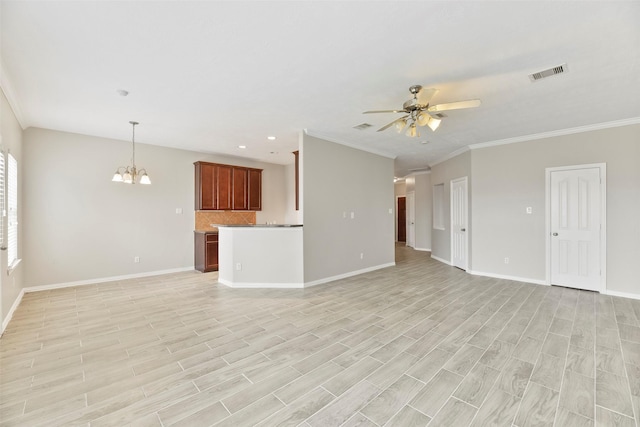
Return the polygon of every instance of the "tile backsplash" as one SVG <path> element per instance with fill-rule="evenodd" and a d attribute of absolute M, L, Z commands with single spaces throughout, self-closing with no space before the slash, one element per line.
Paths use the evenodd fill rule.
<path fill-rule="evenodd" d="M 210 225 L 212 224 L 256 224 L 256 212 L 254 211 L 249 212 L 237 211 L 195 211 L 195 229 L 204 231 L 217 230 L 217 228 Z"/>

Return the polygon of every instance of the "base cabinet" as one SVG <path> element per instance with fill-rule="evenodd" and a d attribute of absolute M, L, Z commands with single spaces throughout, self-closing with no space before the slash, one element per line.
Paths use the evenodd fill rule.
<path fill-rule="evenodd" d="M 194 265 L 196 270 L 203 272 L 218 271 L 218 232 L 202 232 L 196 231 L 194 234 Z"/>

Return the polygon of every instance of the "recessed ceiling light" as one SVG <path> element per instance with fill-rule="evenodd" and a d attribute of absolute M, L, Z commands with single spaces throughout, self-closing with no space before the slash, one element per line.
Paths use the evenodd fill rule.
<path fill-rule="evenodd" d="M 274 136 L 268 136 L 267 139 L 270 140 L 276 140 L 276 137 Z"/>
<path fill-rule="evenodd" d="M 246 146 L 244 145 L 239 145 L 238 148 L 242 149 L 246 149 Z"/>
<path fill-rule="evenodd" d="M 130 93 L 126 90 L 122 89 L 118 89 L 116 92 L 121 96 L 125 97 Z"/>

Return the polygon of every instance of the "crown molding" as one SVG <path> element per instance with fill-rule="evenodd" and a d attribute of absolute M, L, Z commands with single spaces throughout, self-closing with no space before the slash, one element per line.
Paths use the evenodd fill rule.
<path fill-rule="evenodd" d="M 339 140 L 333 137 L 330 137 L 314 131 L 309 131 L 308 129 L 304 129 L 304 134 L 313 137 L 325 140 L 331 142 L 349 147 L 357 150 L 362 151 L 381 156 L 387 158 L 394 159 L 398 156 L 373 149 L 364 148 L 345 141 Z"/>
<path fill-rule="evenodd" d="M 505 145 L 529 141 L 567 135 L 599 130 L 636 124 L 640 124 L 640 117 L 631 118 L 594 124 L 577 127 L 558 130 L 509 138 L 481 143 L 473 144 L 469 146 L 471 150 L 496 146 Z"/>
<path fill-rule="evenodd" d="M 469 146 L 465 146 L 461 148 L 451 153 L 450 153 L 443 157 L 430 164 L 431 169 L 432 167 L 436 165 L 444 162 L 455 157 L 464 153 L 470 150 Z"/>
<path fill-rule="evenodd" d="M 22 130 L 26 129 L 26 124 L 24 120 L 24 116 L 15 95 L 15 92 L 7 76 L 6 70 L 1 59 L 0 60 L 0 88 L 6 97 L 9 104 Z"/>

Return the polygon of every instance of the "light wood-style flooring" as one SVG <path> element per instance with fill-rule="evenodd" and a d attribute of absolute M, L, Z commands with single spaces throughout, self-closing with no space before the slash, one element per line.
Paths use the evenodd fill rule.
<path fill-rule="evenodd" d="M 548 287 L 470 275 L 430 259 L 428 253 L 397 247 L 397 266 L 303 290 L 238 290 L 216 284 L 216 274 L 184 273 L 26 294 L 0 342 L 0 425 L 181 426 L 447 426 L 486 425 L 509 426 L 635 426 L 640 414 L 640 301 L 557 287 Z"/>

